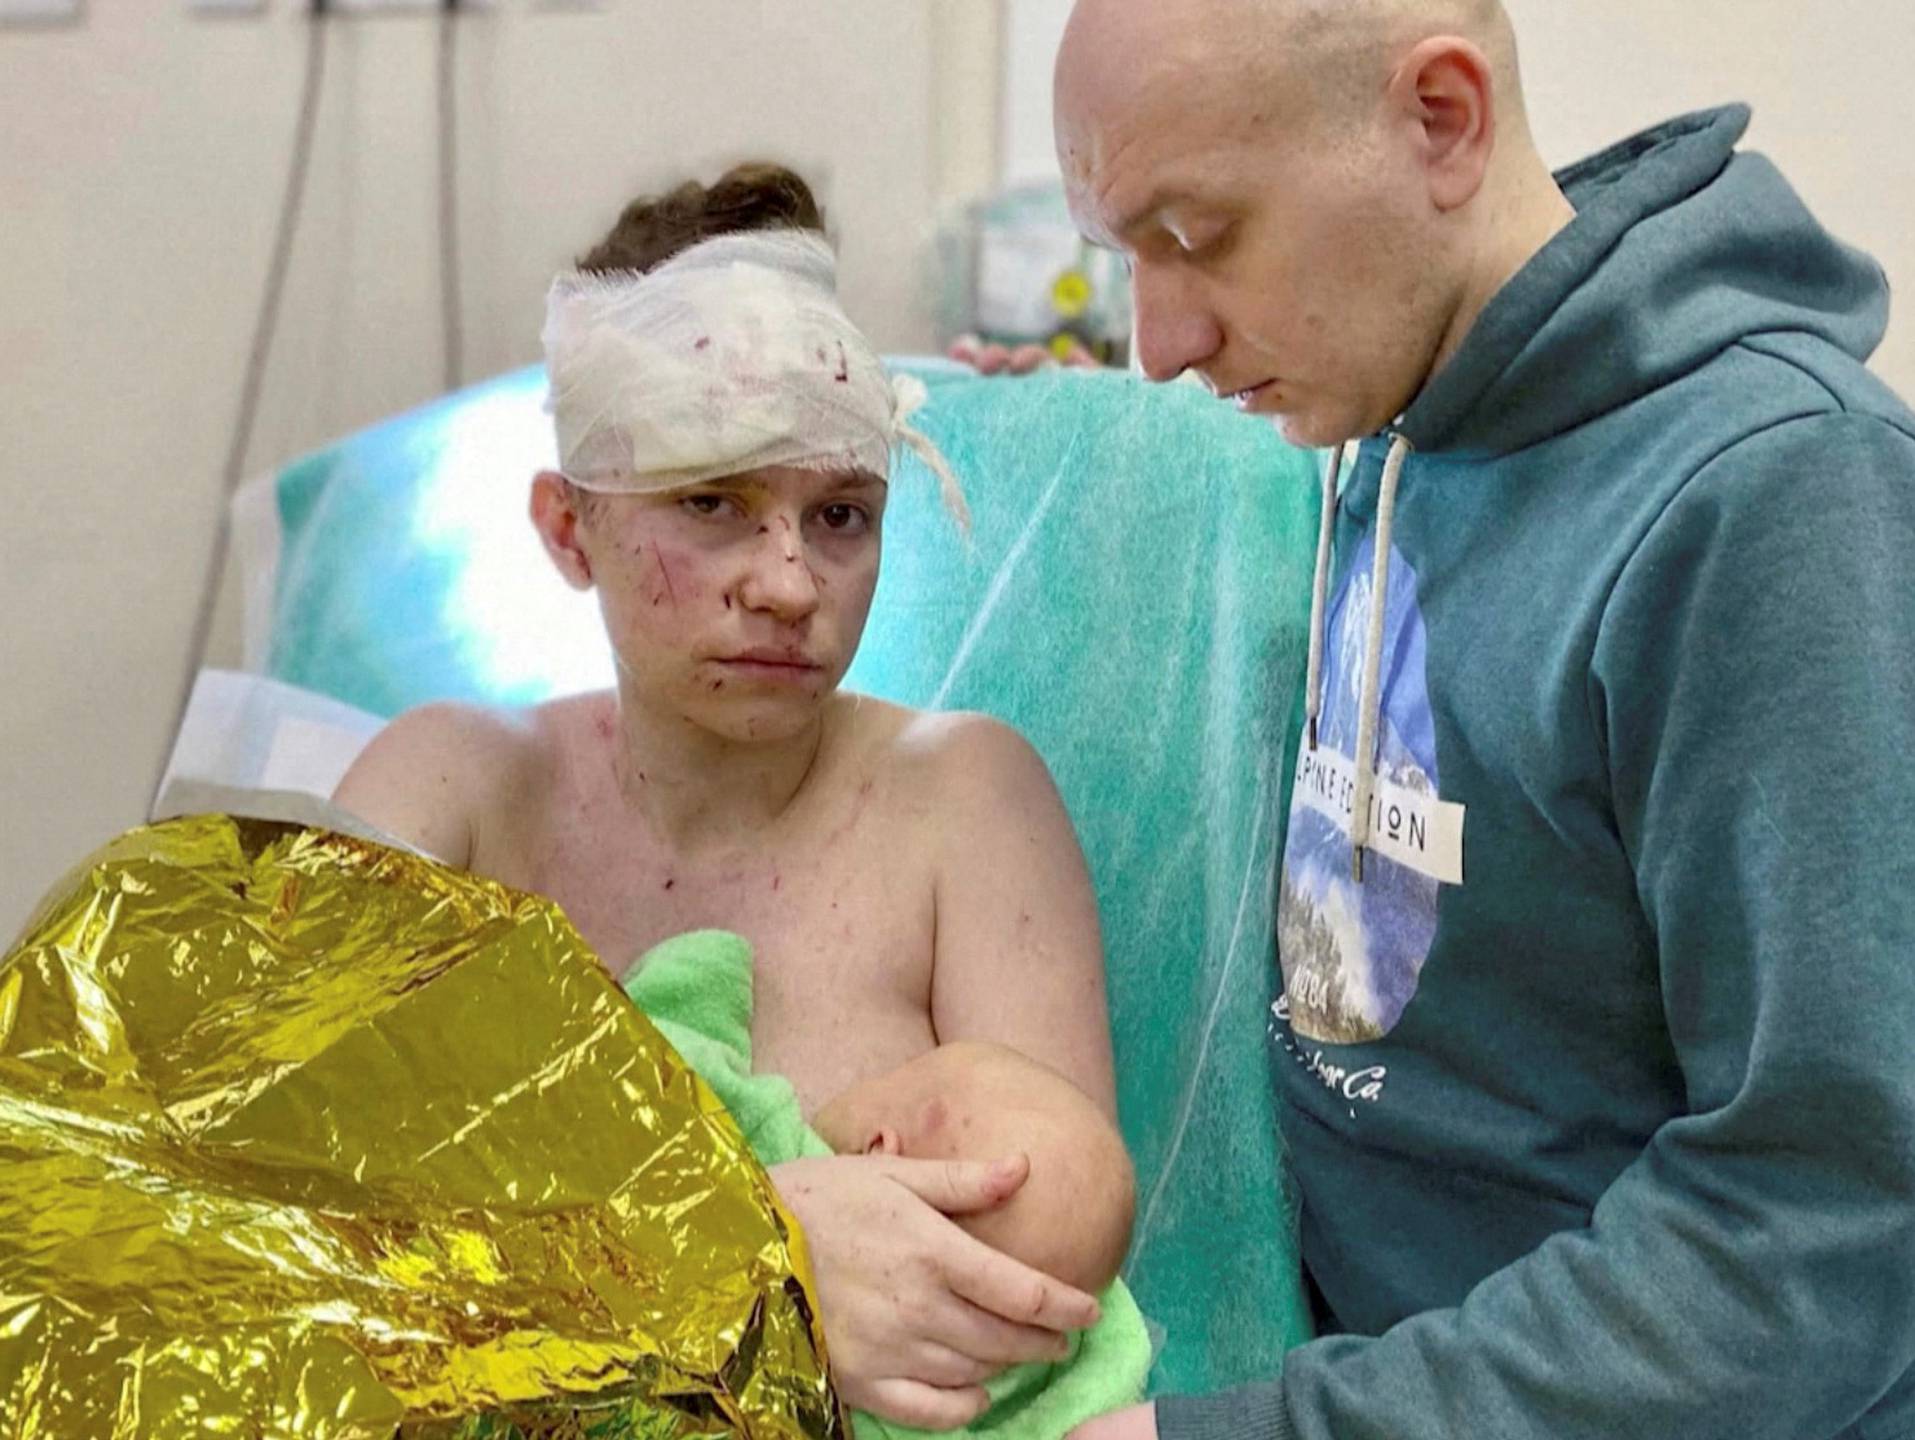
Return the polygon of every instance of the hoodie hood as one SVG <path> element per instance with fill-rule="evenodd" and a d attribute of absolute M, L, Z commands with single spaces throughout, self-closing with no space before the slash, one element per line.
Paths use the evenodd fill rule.
<path fill-rule="evenodd" d="M 1886 278 L 1875 261 L 1829 236 L 1766 157 L 1734 151 L 1751 118 L 1747 106 L 1734 105 L 1670 120 L 1558 173 L 1556 178 L 1578 215 L 1496 295 L 1449 364 L 1427 385 L 1395 430 L 1417 450 L 1505 455 L 1630 403 L 1699 367 L 1746 336 L 1775 333 L 1812 335 L 1865 362 L 1886 333 L 1889 299 Z"/>
<path fill-rule="evenodd" d="M 1739 105 L 1682 117 L 1644 132 L 1556 175 L 1577 215 L 1493 298 L 1457 352 L 1387 435 L 1364 443 L 1362 454 L 1386 446 L 1385 459 L 1340 496 L 1338 479 L 1351 445 L 1333 451 L 1323 489 L 1306 684 L 1306 747 L 1317 746 L 1333 530 L 1340 503 L 1361 516 L 1374 504 L 1374 600 L 1361 680 L 1351 831 L 1354 877 L 1360 884 L 1372 828 L 1375 754 L 1382 692 L 1381 666 L 1396 498 L 1407 462 L 1417 452 L 1493 460 L 1566 433 L 1669 385 L 1754 334 L 1792 334 L 1817 338 L 1863 362 L 1887 330 L 1888 290 L 1883 271 L 1868 257 L 1833 240 L 1767 159 L 1734 150 L 1749 124 L 1750 110 Z"/>

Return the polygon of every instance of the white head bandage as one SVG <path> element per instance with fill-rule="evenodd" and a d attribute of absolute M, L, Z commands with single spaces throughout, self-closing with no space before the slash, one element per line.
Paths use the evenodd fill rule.
<path fill-rule="evenodd" d="M 769 466 L 857 470 L 888 478 L 895 447 L 910 446 L 940 478 L 947 502 L 962 522 L 969 519 L 955 477 L 930 441 L 907 422 L 927 397 L 914 377 L 891 377 L 838 303 L 834 252 L 816 233 L 788 230 L 735 233 L 698 244 L 649 272 L 563 273 L 551 284 L 543 336 L 561 472 L 574 483 L 597 492 L 658 492 Z"/>

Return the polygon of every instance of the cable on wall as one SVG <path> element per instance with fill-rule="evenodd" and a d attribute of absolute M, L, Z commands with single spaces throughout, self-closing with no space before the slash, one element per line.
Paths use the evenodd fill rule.
<path fill-rule="evenodd" d="M 325 73 L 327 0 L 313 0 L 307 21 L 306 59 L 294 139 L 266 277 L 241 386 L 238 410 L 221 478 L 214 543 L 187 651 L 186 666 L 169 736 L 178 737 L 209 636 L 231 543 L 231 501 L 243 480 L 257 418 L 264 377 L 274 343 L 294 241 L 304 203 Z M 171 750 L 170 739 L 155 779 L 153 797 L 156 804 Z"/>
<path fill-rule="evenodd" d="M 457 51 L 456 38 L 461 9 L 460 0 L 443 0 L 439 23 L 437 81 L 439 157 L 439 211 L 440 269 L 443 326 L 444 388 L 447 392 L 460 388 L 464 382 L 464 339 L 459 218 Z"/>

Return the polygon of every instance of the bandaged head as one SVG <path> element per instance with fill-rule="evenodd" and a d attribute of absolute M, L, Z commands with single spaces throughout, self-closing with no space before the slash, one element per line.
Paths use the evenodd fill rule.
<path fill-rule="evenodd" d="M 861 471 L 889 478 L 894 450 L 907 445 L 940 477 L 947 503 L 963 522 L 967 517 L 956 479 L 933 445 L 908 422 L 927 396 L 914 377 L 892 377 L 838 303 L 835 255 L 821 236 L 803 230 L 735 233 L 702 242 L 647 272 L 564 273 L 551 286 L 543 335 L 561 473 L 583 489 L 617 493 L 661 492 L 769 466 Z"/>

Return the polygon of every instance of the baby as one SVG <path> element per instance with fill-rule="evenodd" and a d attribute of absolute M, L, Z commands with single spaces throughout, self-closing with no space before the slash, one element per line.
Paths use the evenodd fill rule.
<path fill-rule="evenodd" d="M 1055 1440 L 1081 1422 L 1139 1399 L 1152 1357 L 1143 1317 L 1117 1275 L 1128 1245 L 1134 1205 L 1134 1172 L 1116 1125 L 1077 1085 L 1055 1070 L 997 1043 L 946 1042 L 875 1076 L 845 1086 L 807 1121 L 792 1083 L 781 1075 L 753 1071 L 753 948 L 737 934 L 710 930 L 675 937 L 645 955 L 625 980 L 626 991 L 727 1107 L 759 1160 L 770 1166 L 812 1155 L 882 1153 L 934 1160 L 992 1159 L 1017 1153 L 1029 1157 L 1029 1178 L 1011 1200 L 997 1209 L 957 1220 L 977 1238 L 1035 1270 L 1100 1297 L 1101 1316 L 1059 1365 L 1018 1365 L 987 1383 L 991 1408 L 961 1433 L 993 1440 Z M 854 1419 L 858 1440 L 882 1440 L 914 1433 L 864 1413 Z M 829 1339 L 833 1319 L 827 1308 L 822 1316 Z"/>
<path fill-rule="evenodd" d="M 812 1119 L 813 1128 L 836 1153 L 880 1153 L 928 1159 L 983 1160 L 1021 1152 L 1030 1158 L 1030 1178 L 1006 1206 L 980 1215 L 959 1218 L 959 1223 L 985 1243 L 1071 1285 L 1095 1294 L 1115 1279 L 1128 1247 L 1134 1208 L 1134 1171 L 1117 1128 L 1079 1088 L 1049 1067 L 1000 1045 L 963 1041 L 944 1044 L 886 1073 L 860 1081 L 833 1098 Z"/>

